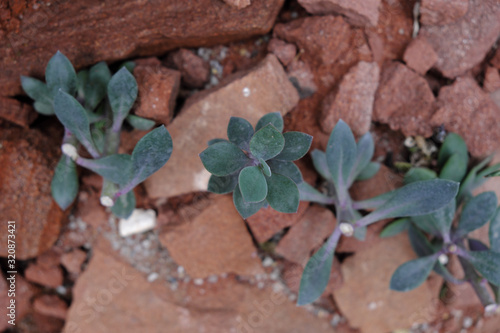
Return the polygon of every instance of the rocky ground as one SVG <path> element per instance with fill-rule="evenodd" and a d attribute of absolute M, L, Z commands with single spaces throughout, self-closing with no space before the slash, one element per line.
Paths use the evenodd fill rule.
<path fill-rule="evenodd" d="M 241 116 L 255 123 L 263 114 L 279 110 L 285 117 L 285 131 L 298 130 L 314 135 L 313 148 L 324 148 L 336 120 L 343 118 L 358 137 L 370 130 L 376 139 L 376 159 L 386 164 L 374 179 L 356 184 L 351 191 L 355 198 L 367 198 L 400 185 L 402 177 L 393 163 L 411 160 L 403 141 L 410 136 L 432 137 L 437 127 L 463 135 L 474 159 L 496 152 L 500 142 L 500 50 L 496 47 L 500 31 L 500 4 L 494 0 L 212 0 L 148 2 L 140 0 L 126 1 L 9 0 L 0 2 L 0 208 L 2 218 L 17 222 L 17 323 L 14 331 L 4 315 L 0 316 L 0 330 L 23 332 L 300 332 L 500 332 L 500 316 L 484 317 L 482 307 L 470 287 L 446 285 L 434 274 L 419 288 L 406 294 L 389 291 L 389 278 L 398 265 L 415 257 L 405 234 L 381 241 L 378 235 L 384 223 L 371 225 L 365 243 L 344 238 L 338 248 L 328 289 L 315 304 L 303 307 L 294 306 L 304 263 L 335 227 L 335 217 L 328 208 L 303 202 L 295 215 L 283 214 L 264 209 L 244 222 L 237 213 L 230 197 L 205 193 L 208 176 L 198 157 L 209 139 L 224 136 L 229 116 Z M 43 78 L 45 64 L 59 49 L 80 69 L 103 60 L 110 64 L 134 59 L 140 97 L 133 112 L 166 125 L 174 140 L 174 151 L 167 165 L 135 190 L 139 208 L 153 209 L 158 218 L 154 230 L 126 237 L 119 236 L 118 221 L 99 204 L 101 178 L 80 169 L 81 190 L 74 206 L 62 212 L 50 196 L 50 181 L 60 153 L 62 129 L 54 117 L 38 116 L 20 87 L 20 74 Z M 130 151 L 144 132 L 129 131 L 122 134 L 122 151 Z M 308 156 L 299 162 L 306 181 L 313 185 L 317 178 Z M 0 309 L 8 303 L 6 278 L 0 279 Z M 500 192 L 498 177 L 479 189 Z M 0 239 L 0 257 L 7 256 L 6 237 Z M 478 231 L 477 238 L 486 238 L 485 230 Z M 2 270 L 6 275 L 6 260 L 1 258 Z M 450 269 L 457 271 L 456 261 L 450 262 Z"/>

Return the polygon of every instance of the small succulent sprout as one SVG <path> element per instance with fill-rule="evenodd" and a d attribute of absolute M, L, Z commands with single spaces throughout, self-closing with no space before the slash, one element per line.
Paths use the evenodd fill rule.
<path fill-rule="evenodd" d="M 155 122 L 130 114 L 138 93 L 137 82 L 125 65 L 113 76 L 106 63 L 101 62 L 88 69 L 76 73 L 70 61 L 62 53 L 57 52 L 48 63 L 46 70 L 46 83 L 29 77 L 21 77 L 22 86 L 28 95 L 35 100 L 34 106 L 37 111 L 46 115 L 55 114 L 66 130 L 61 147 L 63 154 L 56 168 L 51 185 L 52 195 L 62 209 L 68 208 L 77 196 L 78 184 L 77 165 L 93 170 L 104 178 L 102 194 L 100 200 L 102 205 L 112 208 L 112 212 L 119 217 L 127 218 L 135 208 L 135 198 L 132 189 L 165 164 L 169 158 L 172 151 L 172 140 L 164 126 L 158 127 L 147 134 L 138 142 L 131 155 L 117 154 L 120 141 L 120 131 L 125 120 L 137 129 L 148 130 L 154 127 Z M 84 158 L 78 152 L 82 145 L 92 158 Z"/>
<path fill-rule="evenodd" d="M 499 287 L 500 283 L 500 246 L 499 242 L 500 216 L 496 194 L 492 192 L 484 192 L 472 197 L 471 191 L 484 182 L 484 176 L 499 169 L 499 164 L 484 168 L 491 159 L 487 159 L 475 166 L 467 174 L 468 155 L 467 148 L 462 138 L 451 132 L 445 139 L 438 155 L 438 163 L 439 173 L 425 168 L 411 168 L 405 176 L 405 183 L 412 184 L 427 179 L 445 178 L 462 181 L 456 199 L 437 211 L 425 215 L 408 217 L 401 221 L 388 224 L 381 234 L 397 234 L 396 230 L 408 230 L 412 246 L 419 258 L 403 264 L 394 272 L 390 285 L 392 290 L 403 291 L 411 290 L 423 283 L 432 270 L 451 283 L 471 283 L 484 307 L 496 306 L 500 301 Z M 455 278 L 445 266 L 448 262 L 448 255 L 457 255 L 465 273 L 464 279 Z M 489 231 L 490 247 L 471 237 L 471 233 L 487 224 L 490 221 Z M 479 280 L 485 279 L 489 282 L 493 294 Z M 453 220 L 458 220 L 457 225 L 453 224 Z"/>
<path fill-rule="evenodd" d="M 205 168 L 212 174 L 208 184 L 208 191 L 220 194 L 233 193 L 233 201 L 238 211 L 243 218 L 248 218 L 262 208 L 268 205 L 280 212 L 293 213 L 297 211 L 300 200 L 298 186 L 303 180 L 301 172 L 293 162 L 303 157 L 308 151 L 313 138 L 305 133 L 295 132 L 282 133 L 284 127 L 282 115 L 278 112 L 265 114 L 257 123 L 255 130 L 247 120 L 237 117 L 231 117 L 227 130 L 228 140 L 222 139 L 209 140 L 208 147 L 199 155 Z"/>
<path fill-rule="evenodd" d="M 338 223 L 335 229 L 325 244 L 307 263 L 302 276 L 299 290 L 298 305 L 303 305 L 313 302 L 322 294 L 328 283 L 332 261 L 336 246 L 341 236 L 354 237 L 363 240 L 366 234 L 366 227 L 375 222 L 390 218 L 425 215 L 435 212 L 447 205 L 454 199 L 458 190 L 458 183 L 452 181 L 435 179 L 414 182 L 394 191 L 386 193 L 374 198 L 361 201 L 355 201 L 350 197 L 349 188 L 357 180 L 363 180 L 371 178 L 378 172 L 380 164 L 371 161 L 374 151 L 374 143 L 370 133 L 364 134 L 357 143 L 348 124 L 340 120 L 333 129 L 328 142 L 326 152 L 316 150 L 311 153 L 314 165 L 319 174 L 324 178 L 330 191 L 327 195 L 321 193 L 306 183 L 299 184 L 301 200 L 334 206 L 337 220 L 342 222 Z M 397 226 L 397 230 L 407 228 L 407 223 L 403 219 Z M 428 262 L 419 261 L 418 266 L 427 268 Z M 367 215 L 363 216 L 362 211 L 369 209 L 374 210 Z M 422 279 L 423 274 L 419 273 L 418 282 Z"/>

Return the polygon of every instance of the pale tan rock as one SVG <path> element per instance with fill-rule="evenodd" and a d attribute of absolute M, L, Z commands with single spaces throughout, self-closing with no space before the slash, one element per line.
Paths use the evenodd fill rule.
<path fill-rule="evenodd" d="M 57 318 L 63 320 L 67 319 L 66 318 L 68 307 L 66 303 L 56 295 L 50 295 L 46 294 L 38 297 L 34 300 L 33 305 L 35 311 L 45 316 Z"/>
<path fill-rule="evenodd" d="M 204 168 L 198 155 L 205 149 L 209 140 L 216 138 L 227 138 L 227 125 L 231 116 L 243 117 L 255 125 L 261 116 L 270 112 L 280 111 L 283 115 L 293 108 L 298 101 L 297 91 L 289 81 L 281 65 L 274 55 L 268 55 L 261 63 L 248 72 L 238 73 L 227 82 L 221 84 L 213 89 L 204 91 L 195 95 L 188 99 L 180 113 L 167 128 L 171 134 L 174 144 L 173 152 L 167 164 L 144 182 L 149 196 L 155 198 L 176 196 L 194 191 L 202 191 L 206 190 L 210 174 Z"/>

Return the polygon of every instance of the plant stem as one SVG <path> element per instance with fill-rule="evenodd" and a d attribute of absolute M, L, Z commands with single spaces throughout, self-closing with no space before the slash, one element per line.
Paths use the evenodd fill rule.
<path fill-rule="evenodd" d="M 485 307 L 491 304 L 496 304 L 486 287 L 484 279 L 479 276 L 476 272 L 471 264 L 464 258 L 459 256 L 458 257 L 465 274 L 465 278 L 472 286 L 483 306 Z"/>

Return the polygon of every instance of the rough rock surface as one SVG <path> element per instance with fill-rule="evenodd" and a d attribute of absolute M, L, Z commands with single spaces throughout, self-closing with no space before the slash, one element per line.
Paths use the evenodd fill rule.
<path fill-rule="evenodd" d="M 329 134 L 340 119 L 344 120 L 351 128 L 356 136 L 360 136 L 369 131 L 371 123 L 374 99 L 379 81 L 379 68 L 377 64 L 361 61 L 356 66 L 352 67 L 339 84 L 326 98 L 323 103 L 321 118 L 321 124 L 323 131 Z"/>
<path fill-rule="evenodd" d="M 287 66 L 287 74 L 289 79 L 298 91 L 301 99 L 306 98 L 314 94 L 318 89 L 314 79 L 314 74 L 310 66 L 306 63 L 300 60 L 294 60 Z"/>
<path fill-rule="evenodd" d="M 336 225 L 336 220 L 332 212 L 324 207 L 316 206 L 311 206 L 306 211 L 297 224 L 291 227 L 287 234 L 281 240 L 276 248 L 275 252 L 288 260 L 298 264 L 304 267 L 310 257 L 312 251 L 322 245 L 324 241 L 333 231 Z"/>
<path fill-rule="evenodd" d="M 250 5 L 251 4 L 251 0 L 223 0 L 225 3 L 229 5 L 237 8 L 240 9 L 244 8 Z"/>
<path fill-rule="evenodd" d="M 458 20 L 467 13 L 469 6 L 469 0 L 422 0 L 420 7 L 420 22 L 424 25 L 446 25 Z"/>
<path fill-rule="evenodd" d="M 485 75 L 483 85 L 485 91 L 489 93 L 496 92 L 494 91 L 500 90 L 500 74 L 497 68 L 489 66 L 488 66 L 485 71 Z"/>
<path fill-rule="evenodd" d="M 370 199 L 372 198 L 400 187 L 403 185 L 403 177 L 395 173 L 389 168 L 382 163 L 377 174 L 373 177 L 367 180 L 354 182 L 350 189 L 350 192 L 352 199 L 358 201 Z"/>
<path fill-rule="evenodd" d="M 211 275 L 219 275 L 225 273 L 234 273 L 240 275 L 250 275 L 263 273 L 262 267 L 255 248 L 243 220 L 235 208 L 231 196 L 227 195 L 217 197 L 197 216 L 189 220 L 182 221 L 180 225 L 166 228 L 160 235 L 160 240 L 167 249 L 176 263 L 184 267 L 187 273 L 194 278 L 205 278 Z"/>
<path fill-rule="evenodd" d="M 27 282 L 21 275 L 17 274 L 15 278 L 15 303 L 16 301 L 15 315 L 16 323 L 19 323 L 27 314 L 31 308 L 31 299 L 38 290 L 34 286 Z M 4 309 L 4 313 L 0 318 L 0 330 L 3 331 L 8 327 L 12 327 L 8 322 L 8 320 L 12 319 L 7 316 L 7 309 L 11 298 L 8 297 L 10 286 L 9 280 L 6 279 L 10 276 L 8 275 L 0 275 L 1 279 L 0 284 L 0 306 Z"/>
<path fill-rule="evenodd" d="M 46 64 L 58 49 L 67 56 L 78 69 L 104 60 L 110 62 L 137 56 L 157 55 L 179 47 L 190 47 L 223 44 L 231 41 L 244 39 L 254 35 L 264 34 L 270 30 L 284 1 L 280 0 L 265 1 L 261 0 L 254 0 L 251 6 L 241 9 L 230 6 L 219 0 L 169 1 L 161 5 L 137 0 L 125 3 L 118 0 L 109 1 L 105 3 L 81 0 L 77 1 L 58 0 L 49 2 L 40 3 L 17 14 L 22 16 L 19 26 L 0 31 L 0 83 L 2 96 L 9 96 L 21 93 L 19 75 L 25 75 L 43 78 Z"/>
<path fill-rule="evenodd" d="M 276 55 L 277 57 L 284 66 L 286 66 L 295 58 L 297 51 L 296 45 L 290 43 L 286 43 L 286 42 L 276 38 L 272 38 L 268 44 L 268 51 Z"/>
<path fill-rule="evenodd" d="M 437 62 L 438 56 L 433 49 L 431 45 L 427 42 L 425 38 L 417 37 L 407 47 L 403 56 L 403 59 L 408 67 L 412 69 L 421 75 L 425 75 L 428 70 Z"/>
<path fill-rule="evenodd" d="M 25 276 L 28 281 L 36 283 L 46 287 L 55 288 L 62 285 L 63 281 L 63 273 L 62 269 L 58 266 L 46 266 L 42 264 L 37 262 L 29 265 L 25 271 Z"/>
<path fill-rule="evenodd" d="M 0 132 L 0 163 L 1 167 L 0 176 L 0 210 L 5 221 L 16 221 L 16 259 L 23 260 L 34 257 L 50 248 L 59 235 L 60 229 L 65 218 L 65 214 L 52 198 L 50 187 L 53 174 L 57 161 L 57 144 L 36 130 L 6 129 L 2 128 Z M 7 237 L 0 237 L 0 257 L 7 257 Z"/>
<path fill-rule="evenodd" d="M 87 258 L 87 254 L 83 251 L 79 249 L 76 249 L 72 251 L 67 253 L 66 253 L 61 256 L 61 263 L 67 271 L 71 273 L 77 275 L 81 273 L 82 267 L 81 267 Z"/>
<path fill-rule="evenodd" d="M 134 69 L 134 75 L 137 81 L 139 90 L 135 110 L 135 114 L 141 117 L 147 118 L 168 125 L 173 117 L 175 102 L 179 91 L 181 72 L 169 69 L 160 65 L 143 65 L 139 64 Z"/>
<path fill-rule="evenodd" d="M 455 22 L 441 26 L 423 26 L 420 30 L 419 35 L 425 37 L 432 46 L 438 56 L 438 60 L 434 67 L 442 73 L 445 77 L 454 78 L 461 75 L 481 62 L 497 39 L 500 33 L 500 20 L 498 20 L 500 13 L 500 3 L 495 0 L 469 0 L 469 9 L 465 16 Z"/>
<path fill-rule="evenodd" d="M 163 281 L 148 282 L 144 275 L 115 258 L 110 250 L 101 248 L 95 251 L 88 268 L 77 282 L 74 291 L 74 301 L 70 307 L 64 333 L 83 332 L 108 332 L 111 326 L 115 332 L 149 332 L 164 331 L 167 326 L 169 332 L 176 333 L 219 332 L 223 333 L 236 332 L 304 332 L 309 331 L 321 333 L 333 331 L 328 321 L 319 319 L 293 303 L 281 291 L 266 287 L 262 289 L 246 284 L 239 283 L 234 277 L 221 278 L 215 283 L 206 283 L 200 286 L 190 283 L 181 282 L 175 291 L 165 286 Z"/>
<path fill-rule="evenodd" d="M 360 26 L 376 26 L 378 22 L 379 12 L 379 7 L 382 0 L 303 0 L 299 0 L 300 5 L 306 9 L 310 13 L 316 15 L 339 14 L 344 15 L 350 24 Z"/>
<path fill-rule="evenodd" d="M 0 118 L 2 118 L 17 125 L 27 128 L 38 116 L 36 111 L 30 106 L 26 104 L 20 102 L 14 99 L 8 98 L 0 97 Z"/>
<path fill-rule="evenodd" d="M 45 316 L 57 318 L 63 320 L 67 319 L 66 318 L 68 307 L 64 301 L 55 295 L 50 295 L 46 294 L 38 297 L 33 301 L 33 307 L 35 311 Z"/>
<path fill-rule="evenodd" d="M 210 175 L 203 166 L 198 156 L 207 146 L 207 142 L 214 138 L 225 138 L 228 122 L 231 116 L 242 117 L 255 124 L 260 117 L 266 113 L 278 111 L 284 114 L 294 107 L 298 100 L 297 91 L 289 81 L 281 65 L 274 55 L 268 55 L 261 63 L 248 72 L 238 73 L 230 78 L 228 82 L 222 83 L 213 89 L 204 91 L 195 95 L 188 99 L 180 113 L 171 124 L 167 127 L 172 137 L 175 146 L 172 154 L 167 164 L 144 182 L 149 196 L 153 198 L 176 196 L 194 191 L 202 191 L 206 190 Z"/>
<path fill-rule="evenodd" d="M 480 88 L 474 79 L 467 77 L 463 77 L 457 79 L 452 85 L 441 88 L 437 101 L 437 110 L 431 120 L 431 125 L 436 126 L 444 125 L 446 130 L 460 134 L 464 139 L 467 144 L 470 153 L 474 156 L 479 157 L 487 155 L 498 149 L 498 144 L 500 141 L 500 123 L 497 118 L 500 113 L 500 107 L 495 104 L 487 93 Z"/>
<path fill-rule="evenodd" d="M 173 64 L 175 68 L 181 72 L 182 82 L 187 86 L 193 88 L 202 88 L 209 79 L 210 71 L 210 67 L 208 63 L 204 61 L 201 57 L 197 56 L 193 51 L 186 49 L 182 48 L 177 51 L 173 53 L 169 56 L 168 62 Z"/>
<path fill-rule="evenodd" d="M 297 213 L 291 214 L 278 212 L 271 208 L 263 208 L 247 219 L 248 225 L 258 243 L 262 243 L 270 239 L 274 235 L 285 228 L 296 224 L 309 206 L 309 203 L 302 201 L 299 205 Z"/>
<path fill-rule="evenodd" d="M 401 130 L 406 136 L 413 135 L 420 135 L 428 137 L 432 134 L 432 128 L 429 124 L 429 120 L 432 115 L 435 98 L 426 80 L 402 64 L 397 62 L 391 62 L 383 67 L 380 82 L 375 98 L 373 119 L 377 121 L 388 124 L 392 130 Z"/>
<path fill-rule="evenodd" d="M 431 287 L 430 282 L 426 282 L 415 290 L 404 293 L 389 290 L 390 278 L 397 267 L 405 262 L 416 258 L 405 233 L 377 243 L 371 248 L 362 250 L 347 258 L 341 265 L 341 269 L 344 280 L 342 287 L 334 292 L 334 298 L 341 311 L 348 319 L 352 327 L 358 328 L 364 333 L 391 332 L 395 330 L 410 327 L 415 323 L 430 322 L 434 319 L 428 315 L 435 315 L 435 305 L 438 295 L 436 288 Z"/>

